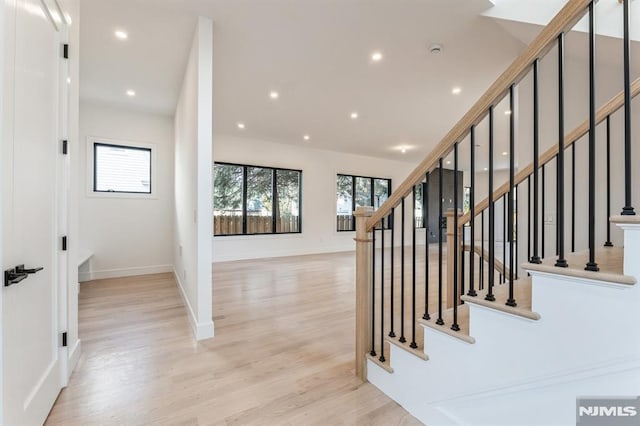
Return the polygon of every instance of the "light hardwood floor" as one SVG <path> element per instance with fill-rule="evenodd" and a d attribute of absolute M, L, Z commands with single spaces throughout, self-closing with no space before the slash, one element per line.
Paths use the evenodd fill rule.
<path fill-rule="evenodd" d="M 63 391 L 51 412 L 47 424 L 231 424 L 356 424 L 407 425 L 420 423 L 374 387 L 357 379 L 354 374 L 354 254 L 342 253 L 265 260 L 220 263 L 214 265 L 214 317 L 216 337 L 200 344 L 193 340 L 185 310 L 171 274 L 97 281 L 81 284 L 79 319 L 83 354 L 67 388 Z"/>

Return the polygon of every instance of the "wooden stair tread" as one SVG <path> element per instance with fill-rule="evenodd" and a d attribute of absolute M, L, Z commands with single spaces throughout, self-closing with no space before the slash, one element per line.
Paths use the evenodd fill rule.
<path fill-rule="evenodd" d="M 390 365 L 390 361 L 388 357 L 386 359 L 384 363 L 380 361 L 378 356 L 373 356 L 367 352 L 366 357 L 368 359 L 389 373 L 393 373 L 393 369 Z"/>
<path fill-rule="evenodd" d="M 442 316 L 444 323 L 443 325 L 436 324 L 438 317 L 437 312 L 431 315 L 431 319 L 427 320 L 422 319 L 418 319 L 418 323 L 422 325 L 444 333 L 470 344 L 475 343 L 475 339 L 469 335 L 470 326 L 469 328 L 469 308 L 465 304 L 458 306 L 458 325 L 460 329 L 458 332 L 451 329 L 453 322 L 453 310 L 452 308 L 444 310 Z"/>
<path fill-rule="evenodd" d="M 569 254 L 565 257 L 569 266 L 564 268 L 554 266 L 557 258 L 548 258 L 543 260 L 541 264 L 537 264 L 527 263 L 523 264 L 523 268 L 529 271 L 543 272 L 580 278 L 626 285 L 633 285 L 637 282 L 634 277 L 623 275 L 623 261 L 624 249 L 621 247 L 601 247 L 596 250 L 595 260 L 601 270 L 597 272 L 587 271 L 584 269 L 589 257 L 589 251 L 585 250 Z"/>
<path fill-rule="evenodd" d="M 424 348 L 420 345 L 416 348 L 410 348 L 410 342 L 408 341 L 404 343 L 400 342 L 396 336 L 396 338 L 386 337 L 386 341 L 400 348 L 425 361 L 429 359 L 427 355 L 424 352 Z"/>
<path fill-rule="evenodd" d="M 610 222 L 616 224 L 640 224 L 640 215 L 631 215 L 627 216 L 619 215 L 618 216 L 614 216 L 610 217 Z"/>
<path fill-rule="evenodd" d="M 509 287 L 507 283 L 493 286 L 493 294 L 496 301 L 486 301 L 485 297 L 488 293 L 488 288 L 477 291 L 478 295 L 474 297 L 465 295 L 460 298 L 467 303 L 471 303 L 498 310 L 503 312 L 533 320 L 539 320 L 541 316 L 537 313 L 532 311 L 531 306 L 532 283 L 531 277 L 527 276 L 514 281 L 514 298 L 517 304 L 516 307 L 506 305 L 509 294 Z"/>

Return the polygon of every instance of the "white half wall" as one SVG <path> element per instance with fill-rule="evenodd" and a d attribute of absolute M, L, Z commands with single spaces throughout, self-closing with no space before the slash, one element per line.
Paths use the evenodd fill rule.
<path fill-rule="evenodd" d="M 304 145 L 298 146 L 225 135 L 217 135 L 213 155 L 214 161 L 261 166 L 297 169 L 302 170 L 302 232 L 297 234 L 237 236 L 212 236 L 213 262 L 258 258 L 287 256 L 355 250 L 354 240 L 355 232 L 337 232 L 336 227 L 336 175 L 339 173 L 392 179 L 392 190 L 398 187 L 404 179 L 414 168 L 416 164 L 316 149 Z M 409 202 L 407 206 L 407 217 L 410 217 L 411 206 Z M 407 239 L 411 234 L 407 230 Z M 418 240 L 423 242 L 424 236 Z M 424 230 L 418 231 L 424 235 Z"/>
<path fill-rule="evenodd" d="M 211 20 L 199 17 L 187 65 L 175 116 L 175 196 L 174 213 L 175 217 L 173 262 L 174 270 L 188 313 L 196 339 L 200 340 L 213 337 L 214 329 L 212 318 L 212 291 L 211 244 L 213 208 L 212 191 L 212 173 L 211 160 L 212 156 L 213 82 L 212 66 L 213 62 L 213 25 Z"/>
<path fill-rule="evenodd" d="M 78 142 L 79 182 L 79 256 L 92 252 L 90 271 L 81 272 L 80 281 L 172 271 L 173 189 L 173 123 L 171 117 L 80 102 L 80 138 Z M 93 195 L 92 190 L 92 151 L 89 140 L 92 136 L 117 141 L 153 144 L 155 148 L 154 163 L 151 167 L 155 169 L 152 183 L 153 193 L 150 198 L 117 197 L 109 195 Z"/>

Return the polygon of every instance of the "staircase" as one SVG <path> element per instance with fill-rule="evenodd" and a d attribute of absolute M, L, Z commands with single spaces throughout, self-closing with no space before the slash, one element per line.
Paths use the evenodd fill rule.
<path fill-rule="evenodd" d="M 640 91 L 640 79 L 631 83 L 629 25 L 620 24 L 625 28 L 621 48 L 624 58 L 623 90 L 604 103 L 597 102 L 595 13 L 596 1 L 569 0 L 558 14 L 377 211 L 361 206 L 356 211 L 356 374 L 375 385 L 427 425 L 571 425 L 577 423 L 576 399 L 587 396 L 640 396 L 640 250 L 640 221 L 633 207 L 632 154 L 631 101 Z M 565 128 L 566 98 L 564 79 L 565 34 L 584 16 L 589 21 L 589 111 L 585 121 L 567 133 Z M 541 153 L 540 69 L 541 59 L 550 54 L 557 55 L 557 142 Z M 443 187 L 439 184 L 438 230 L 418 228 L 415 211 L 419 202 L 429 224 L 426 194 L 430 178 L 441 182 L 444 166 L 451 163 L 455 178 L 452 211 L 443 211 Z M 508 178 L 498 183 L 495 150 L 503 141 L 496 140 L 496 105 L 509 104 L 507 153 L 509 159 Z M 516 130 L 521 120 L 531 120 L 532 136 L 530 164 L 516 166 Z M 488 166 L 480 172 L 478 140 L 488 138 Z M 459 177 L 470 183 L 468 209 L 464 212 Z M 624 192 L 624 204 L 619 215 L 612 214 L 612 197 Z M 532 118 L 517 115 L 518 106 L 526 101 L 532 104 Z M 625 243 L 613 246 L 611 227 L 622 229 Z M 630 23 L 629 0 L 620 1 L 624 22 Z M 623 161 L 612 160 L 611 149 L 624 150 Z M 622 128 L 613 132 L 623 134 L 621 142 L 612 136 L 612 127 L 620 123 Z M 589 153 L 587 161 L 577 161 L 576 149 Z M 427 244 L 427 234 L 437 232 L 438 244 Z M 550 204 L 556 220 L 552 228 L 547 222 Z M 588 182 L 588 190 L 581 194 L 575 182 Z M 532 84 L 531 94 L 521 89 L 525 79 Z M 606 190 L 595 191 L 599 180 L 606 181 Z M 624 177 L 616 179 L 615 169 L 624 169 Z M 588 208 L 578 210 L 583 199 Z"/>

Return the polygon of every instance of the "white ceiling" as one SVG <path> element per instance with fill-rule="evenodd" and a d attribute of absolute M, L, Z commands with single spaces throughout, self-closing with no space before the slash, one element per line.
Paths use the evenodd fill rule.
<path fill-rule="evenodd" d="M 200 0 L 82 0 L 81 29 L 81 98 L 86 101 L 173 115 L 197 15 L 210 16 L 214 22 L 214 131 L 220 133 L 416 162 L 430 151 L 524 47 L 523 43 L 491 19 L 479 15 L 492 4 L 487 0 Z M 442 43 L 445 50 L 439 55 L 428 54 L 428 46 L 435 42 Z M 385 55 L 381 63 L 373 64 L 369 56 L 376 49 Z M 129 32 L 128 41 L 119 41 L 113 35 L 117 28 Z M 281 96 L 276 102 L 268 98 L 270 90 L 277 90 Z M 393 148 L 401 145 L 413 146 L 405 155 Z M 453 86 L 460 86 L 463 92 L 456 97 L 450 93 Z M 126 89 L 134 89 L 137 94 L 133 99 L 125 95 Z M 237 122 L 247 123 L 244 132 L 237 129 Z M 359 112 L 358 120 L 350 120 L 351 111 Z M 309 142 L 302 141 L 304 133 L 312 136 Z"/>

